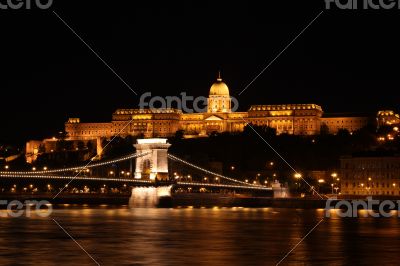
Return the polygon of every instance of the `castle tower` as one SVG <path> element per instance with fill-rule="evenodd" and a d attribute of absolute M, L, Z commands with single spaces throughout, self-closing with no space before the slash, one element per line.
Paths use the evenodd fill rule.
<path fill-rule="evenodd" d="M 220 72 L 219 71 L 217 81 L 213 83 L 210 89 L 210 91 L 208 101 L 208 113 L 224 113 L 231 112 L 231 101 L 229 93 L 229 89 L 228 87 L 222 80 Z"/>

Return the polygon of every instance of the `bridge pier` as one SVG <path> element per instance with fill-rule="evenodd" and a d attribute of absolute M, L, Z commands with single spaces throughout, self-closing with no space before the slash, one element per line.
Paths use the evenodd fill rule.
<path fill-rule="evenodd" d="M 135 179 L 145 179 L 154 181 L 159 180 L 165 181 L 169 179 L 168 170 L 168 149 L 172 144 L 167 143 L 167 139 L 157 138 L 153 138 L 151 139 L 138 139 L 136 144 L 134 144 L 137 154 L 147 154 L 143 156 L 138 156 L 136 159 L 136 166 L 134 176 Z"/>

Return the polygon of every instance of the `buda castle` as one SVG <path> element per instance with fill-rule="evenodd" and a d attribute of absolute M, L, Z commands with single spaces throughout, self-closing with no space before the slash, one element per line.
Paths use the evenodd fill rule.
<path fill-rule="evenodd" d="M 399 115 L 391 111 L 380 111 L 377 116 L 349 114 L 324 114 L 321 106 L 313 103 L 307 104 L 251 105 L 247 112 L 235 112 L 230 109 L 232 104 L 228 86 L 219 75 L 217 79 L 210 88 L 207 103 L 207 111 L 200 113 L 185 113 L 178 109 L 169 108 L 157 109 L 118 109 L 113 113 L 111 122 L 99 123 L 82 123 L 79 118 L 70 118 L 65 124 L 65 130 L 68 140 L 76 142 L 81 141 L 86 142 L 91 141 L 97 143 L 97 152 L 100 153 L 102 140 L 118 135 L 122 137 L 131 136 L 138 136 L 146 138 L 161 137 L 170 137 L 175 135 L 177 131 L 182 131 L 185 138 L 205 137 L 214 132 L 226 132 L 237 133 L 242 132 L 247 124 L 270 127 L 276 129 L 276 134 L 313 135 L 319 134 L 322 129 L 331 134 L 335 134 L 341 129 L 346 129 L 350 132 L 360 129 L 370 123 L 396 123 L 400 122 Z M 27 142 L 26 154 L 37 154 L 38 146 L 44 144 L 46 152 L 53 151 L 54 139 L 42 141 Z"/>
<path fill-rule="evenodd" d="M 351 132 L 361 128 L 369 123 L 371 117 L 357 116 L 344 116 L 338 117 L 330 115 L 324 115 L 321 106 L 313 104 L 252 105 L 247 112 L 231 112 L 231 99 L 228 86 L 219 76 L 209 89 L 207 112 L 201 113 L 184 113 L 180 110 L 174 109 L 118 109 L 113 113 L 111 122 L 103 123 L 81 123 L 80 118 L 70 118 L 65 125 L 65 130 L 70 140 L 87 140 L 99 138 L 109 138 L 119 133 L 122 136 L 142 136 L 146 138 L 155 137 L 172 137 L 179 130 L 183 130 L 184 137 L 198 137 L 207 136 L 213 132 L 242 132 L 247 123 L 255 125 L 272 127 L 276 129 L 277 134 L 314 135 L 320 133 L 321 125 L 326 125 L 330 133 L 335 133 L 340 129 L 345 128 Z"/>

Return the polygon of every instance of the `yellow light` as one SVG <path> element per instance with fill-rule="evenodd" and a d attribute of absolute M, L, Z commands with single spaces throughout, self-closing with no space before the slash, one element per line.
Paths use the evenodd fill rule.
<path fill-rule="evenodd" d="M 326 181 L 324 179 L 320 179 L 319 178 L 318 183 L 324 183 Z"/>
<path fill-rule="evenodd" d="M 391 184 L 393 185 L 394 188 L 396 185 L 396 183 Z"/>
<path fill-rule="evenodd" d="M 33 166 L 32 171 L 36 171 L 36 167 L 34 167 Z"/>
<path fill-rule="evenodd" d="M 5 169 L 9 169 L 9 166 L 7 165 L 5 165 Z"/>
<path fill-rule="evenodd" d="M 299 179 L 303 176 L 299 173 L 295 173 L 294 176 L 296 179 Z"/>
<path fill-rule="evenodd" d="M 220 179 L 217 177 L 214 179 L 217 181 Z"/>
<path fill-rule="evenodd" d="M 275 163 L 271 161 L 270 164 L 270 166 L 273 166 L 274 164 Z"/>
<path fill-rule="evenodd" d="M 43 168 L 44 172 L 45 171 L 48 169 L 45 165 Z"/>
<path fill-rule="evenodd" d="M 231 170 L 235 170 L 235 167 L 233 166 L 231 166 Z"/>
<path fill-rule="evenodd" d="M 370 181 L 373 179 L 370 177 L 367 179 Z"/>
<path fill-rule="evenodd" d="M 115 173 L 112 171 L 110 171 L 111 176 L 113 174 Z"/>
<path fill-rule="evenodd" d="M 250 181 L 247 179 L 244 181 L 247 183 Z"/>
<path fill-rule="evenodd" d="M 362 188 L 364 185 L 362 182 L 361 184 Z"/>

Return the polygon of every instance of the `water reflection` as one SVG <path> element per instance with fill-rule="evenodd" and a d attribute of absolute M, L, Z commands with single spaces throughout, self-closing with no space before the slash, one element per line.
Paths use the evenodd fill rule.
<path fill-rule="evenodd" d="M 158 187 L 134 187 L 132 190 L 131 196 L 129 202 L 129 206 L 132 208 L 148 208 L 157 206 L 161 197 L 169 197 L 171 196 L 171 192 L 172 186 L 162 186 Z"/>
<path fill-rule="evenodd" d="M 189 208 L 171 209 L 141 208 L 135 209 L 104 206 L 96 208 L 90 207 L 85 208 L 68 206 L 68 208 L 54 209 L 53 216 L 101 265 L 179 265 L 183 264 L 204 265 L 274 265 L 323 217 L 323 213 L 317 210 L 263 208 L 259 209 L 239 208 Z M 377 219 L 369 217 L 356 219 L 333 217 L 323 221 L 296 249 L 285 261 L 282 265 L 370 265 L 378 264 L 387 265 L 397 265 L 397 252 L 400 247 L 400 224 L 398 218 L 387 218 Z M 52 265 L 61 263 L 65 265 L 94 265 L 91 260 L 51 219 L 34 216 L 30 218 L 0 218 L 0 265 L 15 265 L 16 260 L 20 265 Z"/>

